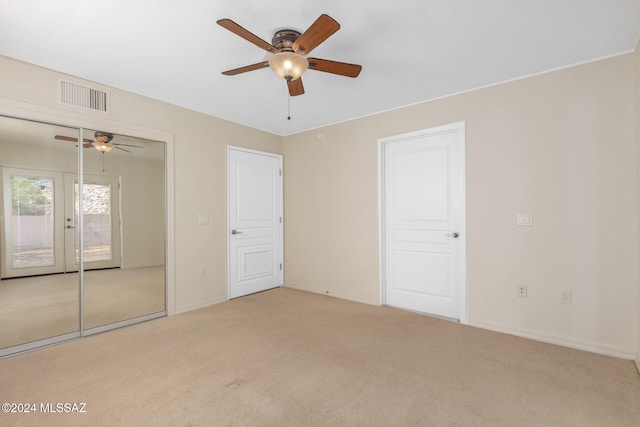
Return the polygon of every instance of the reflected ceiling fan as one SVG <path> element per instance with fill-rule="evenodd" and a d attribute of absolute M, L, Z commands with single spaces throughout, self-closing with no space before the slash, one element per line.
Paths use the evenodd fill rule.
<path fill-rule="evenodd" d="M 140 148 L 144 148 L 143 146 L 118 143 L 112 142 L 113 138 L 113 134 L 105 132 L 98 131 L 94 133 L 95 140 L 83 138 L 83 147 L 88 148 L 93 147 L 97 150 L 103 153 L 109 152 L 115 148 L 129 153 L 133 152 L 121 147 L 124 146 Z M 61 135 L 55 135 L 55 139 L 77 143 L 79 139 Z"/>
<path fill-rule="evenodd" d="M 275 71 L 277 75 L 287 81 L 290 96 L 304 95 L 304 90 L 301 75 L 308 69 L 330 73 L 354 78 L 358 76 L 362 68 L 361 65 L 352 64 L 310 57 L 306 57 L 311 51 L 339 29 L 340 25 L 330 16 L 323 14 L 303 33 L 289 29 L 278 30 L 272 38 L 272 43 L 267 42 L 245 29 L 230 19 L 223 19 L 216 21 L 219 25 L 250 42 L 271 54 L 267 60 L 254 64 L 222 72 L 223 75 L 234 75 L 263 68 L 270 67 Z"/>

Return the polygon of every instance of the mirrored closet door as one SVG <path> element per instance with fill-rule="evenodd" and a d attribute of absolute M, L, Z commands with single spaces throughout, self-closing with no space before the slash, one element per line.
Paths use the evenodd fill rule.
<path fill-rule="evenodd" d="M 82 200 L 84 264 L 84 329 L 89 332 L 98 331 L 105 327 L 156 313 L 165 311 L 165 143 L 93 130 L 84 130 L 84 142 L 83 163 L 83 196 Z M 106 151 L 95 143 L 106 143 Z"/>
<path fill-rule="evenodd" d="M 0 357 L 165 315 L 166 311 L 165 249 L 165 143 L 110 133 L 106 131 L 81 129 L 0 116 L 0 207 Z"/>

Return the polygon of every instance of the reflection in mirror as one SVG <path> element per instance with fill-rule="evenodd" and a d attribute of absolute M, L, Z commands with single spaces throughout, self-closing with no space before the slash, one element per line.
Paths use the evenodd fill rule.
<path fill-rule="evenodd" d="M 0 356 L 2 350 L 42 340 L 53 342 L 79 336 L 79 274 L 67 274 L 65 259 L 67 250 L 65 244 L 68 231 L 64 218 L 72 213 L 72 207 L 64 203 L 67 180 L 77 174 L 77 153 L 75 145 L 54 139 L 55 134 L 64 133 L 77 136 L 79 130 L 0 116 L 0 239 L 0 339 Z"/>
<path fill-rule="evenodd" d="M 160 316 L 166 314 L 165 257 L 165 144 L 160 142 L 84 129 L 82 144 L 78 144 L 79 129 L 34 122 L 0 116 L 0 294 L 0 356 Z M 78 150 L 83 155 L 82 176 L 78 175 Z"/>
<path fill-rule="evenodd" d="M 85 130 L 84 139 L 83 187 L 82 208 L 83 215 L 84 295 L 84 326 L 86 330 L 137 318 L 165 310 L 164 242 L 165 214 L 165 166 L 164 143 L 94 130 Z M 79 210 L 77 188 L 75 206 Z"/>

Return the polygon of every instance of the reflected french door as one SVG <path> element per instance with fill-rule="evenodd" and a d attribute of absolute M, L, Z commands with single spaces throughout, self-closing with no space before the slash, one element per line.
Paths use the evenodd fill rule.
<path fill-rule="evenodd" d="M 63 191 L 63 177 L 60 173 L 23 169 L 3 168 L 4 224 L 4 244 L 1 270 L 3 278 L 56 273 L 64 271 L 64 245 L 63 208 L 64 204 Z"/>
<path fill-rule="evenodd" d="M 119 267 L 121 263 L 120 250 L 120 230 L 119 185 L 117 177 L 85 175 L 83 179 L 83 196 L 82 201 L 83 221 L 84 270 Z M 78 229 L 79 213 L 79 187 L 77 177 L 72 174 L 65 174 L 65 271 L 79 271 L 79 250 L 80 246 Z"/>
<path fill-rule="evenodd" d="M 79 266 L 79 233 L 78 221 L 79 204 L 77 175 L 73 174 L 14 168 L 4 168 L 2 174 L 3 180 L 4 212 L 5 219 L 3 256 L 0 270 L 3 278 L 29 276 L 77 271 Z M 118 178 L 84 175 L 83 191 L 83 206 L 84 220 L 83 226 L 84 264 L 85 269 L 120 267 L 120 219 Z"/>

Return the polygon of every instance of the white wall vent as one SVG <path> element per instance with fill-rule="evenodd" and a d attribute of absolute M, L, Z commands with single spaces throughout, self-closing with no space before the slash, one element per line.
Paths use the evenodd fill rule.
<path fill-rule="evenodd" d="M 102 112 L 108 112 L 108 93 L 100 90 L 65 81 L 61 81 L 61 102 L 67 104 Z"/>

